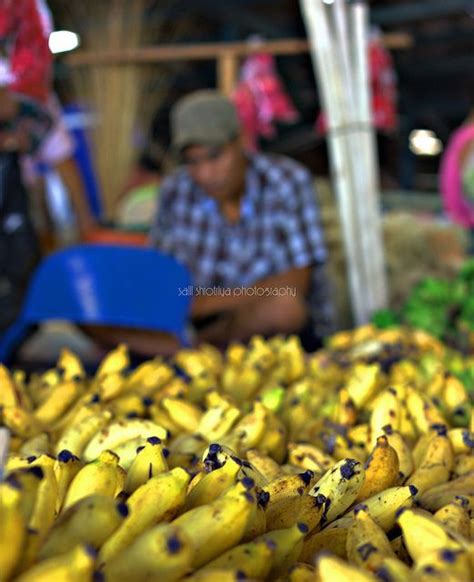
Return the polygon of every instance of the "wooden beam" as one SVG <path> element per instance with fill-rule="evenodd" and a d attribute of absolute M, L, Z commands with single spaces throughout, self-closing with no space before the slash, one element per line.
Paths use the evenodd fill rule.
<path fill-rule="evenodd" d="M 167 45 L 144 47 L 135 49 L 94 52 L 80 51 L 73 53 L 66 58 L 66 62 L 73 66 L 123 64 L 155 63 L 184 60 L 213 60 L 229 54 L 239 58 L 261 52 L 277 55 L 295 55 L 309 52 L 309 45 L 307 39 L 283 39 L 261 42 L 202 43 L 198 44 Z M 413 45 L 413 39 L 411 35 L 401 32 L 397 33 L 388 33 L 383 36 L 383 40 L 386 47 L 392 49 L 407 49 Z"/>
<path fill-rule="evenodd" d="M 217 60 L 217 88 L 225 95 L 230 96 L 237 84 L 239 72 L 239 56 L 233 53 L 227 51 L 219 56 Z"/>

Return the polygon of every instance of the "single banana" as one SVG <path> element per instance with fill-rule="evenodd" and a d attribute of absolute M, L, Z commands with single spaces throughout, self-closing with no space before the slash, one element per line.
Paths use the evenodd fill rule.
<path fill-rule="evenodd" d="M 4 581 L 9 580 L 21 556 L 26 530 L 26 524 L 21 504 L 22 490 L 20 483 L 13 485 L 7 482 L 0 482 L 0 580 Z"/>
<path fill-rule="evenodd" d="M 125 491 L 130 494 L 137 489 L 149 479 L 156 475 L 168 471 L 168 466 L 160 438 L 156 437 L 148 437 L 145 445 L 137 450 L 137 454 L 128 471 L 125 484 Z"/>
<path fill-rule="evenodd" d="M 8 406 L 0 410 L 0 420 L 1 424 L 9 429 L 13 435 L 20 437 L 24 439 L 29 439 L 38 435 L 41 431 L 41 425 L 36 416 L 19 406 Z"/>
<path fill-rule="evenodd" d="M 306 524 L 302 523 L 297 523 L 291 527 L 268 532 L 254 539 L 256 543 L 263 541 L 269 542 L 274 546 L 274 550 L 271 556 L 271 568 L 269 578 L 274 579 L 280 575 L 287 572 L 290 566 L 296 562 L 301 553 L 303 545 L 304 539 L 308 532 L 308 528 Z"/>
<path fill-rule="evenodd" d="M 411 475 L 414 469 L 414 463 L 410 448 L 400 431 L 394 431 L 390 425 L 384 427 L 384 432 L 390 446 L 396 451 L 399 463 L 399 470 L 402 481 Z"/>
<path fill-rule="evenodd" d="M 162 524 L 152 528 L 135 538 L 131 544 L 104 565 L 103 570 L 106 580 L 112 580 L 116 582 L 128 582 L 132 580 L 136 582 L 163 581 L 172 582 L 179 580 L 191 571 L 191 564 L 194 552 L 193 545 L 182 529 L 172 524 Z"/>
<path fill-rule="evenodd" d="M 50 454 L 50 440 L 47 432 L 42 432 L 33 437 L 30 438 L 23 442 L 19 450 L 19 454 L 25 457 L 34 456 L 39 456 L 43 454 Z"/>
<path fill-rule="evenodd" d="M 224 494 L 211 503 L 204 506 L 197 507 L 183 514 L 176 519 L 172 523 L 177 526 L 190 538 L 194 553 L 192 561 L 192 566 L 197 569 L 240 542 L 248 521 L 256 502 L 255 496 L 248 489 L 253 488 L 253 481 L 244 479 L 232 487 Z"/>
<path fill-rule="evenodd" d="M 469 512 L 464 505 L 469 505 L 468 501 L 464 498 L 460 498 L 442 507 L 434 514 L 434 518 L 443 524 L 452 531 L 470 540 L 470 521 Z"/>
<path fill-rule="evenodd" d="M 204 505 L 213 501 L 222 493 L 235 483 L 238 474 L 242 466 L 239 459 L 230 457 L 223 465 L 212 471 L 204 475 L 188 494 L 185 503 L 183 510 L 184 512 L 199 506 Z"/>
<path fill-rule="evenodd" d="M 249 449 L 246 453 L 247 459 L 257 471 L 263 475 L 265 479 L 269 482 L 280 476 L 281 472 L 280 466 L 274 459 L 267 455 L 256 449 Z"/>
<path fill-rule="evenodd" d="M 130 373 L 126 380 L 125 392 L 132 390 L 136 391 L 146 397 L 150 396 L 173 379 L 174 375 L 174 370 L 159 358 L 155 359 L 147 361 L 141 364 Z"/>
<path fill-rule="evenodd" d="M 102 452 L 108 449 L 112 450 L 117 446 L 126 441 L 138 437 L 146 438 L 155 436 L 163 440 L 167 438 L 167 431 L 157 424 L 152 421 L 144 419 L 124 419 L 112 423 L 106 427 L 98 431 L 94 437 L 89 442 L 83 452 L 83 459 L 86 461 L 91 461 L 98 457 Z"/>
<path fill-rule="evenodd" d="M 103 545 L 124 521 L 128 514 L 127 505 L 122 502 L 118 502 L 111 497 L 99 495 L 91 495 L 81 499 L 62 513 L 55 523 L 39 553 L 39 560 L 51 558 L 57 555 L 69 552 L 77 546 L 83 544 L 87 544 L 97 550 Z"/>
<path fill-rule="evenodd" d="M 240 417 L 241 413 L 239 409 L 229 403 L 225 402 L 224 404 L 220 403 L 209 407 L 201 416 L 197 432 L 205 437 L 208 442 L 216 442 L 229 432 L 233 426 Z"/>
<path fill-rule="evenodd" d="M 325 522 L 330 522 L 346 511 L 349 506 L 355 501 L 363 485 L 365 473 L 364 468 L 360 462 L 353 459 L 345 459 L 335 464 L 332 468 L 328 470 L 309 492 L 310 495 L 316 496 L 322 493 L 326 498 L 326 506 L 323 518 Z"/>
<path fill-rule="evenodd" d="M 276 544 L 272 541 L 260 538 L 234 547 L 224 553 L 204 566 L 198 573 L 211 572 L 214 570 L 235 570 L 240 572 L 245 578 L 261 580 L 266 579 L 270 572 L 272 565 L 272 559 L 276 549 Z"/>
<path fill-rule="evenodd" d="M 43 455 L 34 460 L 31 464 L 32 467 L 40 467 L 43 473 L 43 478 L 40 483 L 37 492 L 35 506 L 28 524 L 29 528 L 37 532 L 37 539 L 41 542 L 44 540 L 54 522 L 56 515 L 56 507 L 58 495 L 58 485 L 54 470 L 55 459 L 49 456 Z"/>
<path fill-rule="evenodd" d="M 399 462 L 397 452 L 390 446 L 386 436 L 382 435 L 377 438 L 376 446 L 369 457 L 365 465 L 365 478 L 356 498 L 357 503 L 362 501 L 386 489 L 396 485 L 399 480 Z"/>
<path fill-rule="evenodd" d="M 168 414 L 173 422 L 182 430 L 189 432 L 198 432 L 200 421 L 202 416 L 202 412 L 196 405 L 181 399 L 168 397 L 161 400 L 161 405 Z"/>
<path fill-rule="evenodd" d="M 108 410 L 104 410 L 96 414 L 92 414 L 86 417 L 76 424 L 73 424 L 67 428 L 57 442 L 55 449 L 57 455 L 63 450 L 68 450 L 74 455 L 81 456 L 87 445 L 97 432 L 104 428 L 108 423 L 112 417 L 112 413 Z"/>
<path fill-rule="evenodd" d="M 82 383 L 74 380 L 70 380 L 62 382 L 54 387 L 47 398 L 42 403 L 34 412 L 34 416 L 39 423 L 46 427 L 53 423 L 71 407 L 76 400 L 81 394 L 83 387 Z"/>
<path fill-rule="evenodd" d="M 456 498 L 456 496 L 468 496 L 474 493 L 474 472 L 471 472 L 452 480 L 441 484 L 431 488 L 421 495 L 418 500 L 423 507 L 432 511 L 436 511 Z"/>
<path fill-rule="evenodd" d="M 108 353 L 101 363 L 96 373 L 94 380 L 97 380 L 105 377 L 108 375 L 116 373 L 122 373 L 130 366 L 130 360 L 128 350 L 126 344 L 121 344 L 116 348 Z"/>
<path fill-rule="evenodd" d="M 95 563 L 95 552 L 86 546 L 78 546 L 66 554 L 62 554 L 43 561 L 34 566 L 19 576 L 15 581 L 19 582 L 81 582 L 92 579 Z"/>
<path fill-rule="evenodd" d="M 289 496 L 283 498 L 269 506 L 266 512 L 266 527 L 267 531 L 289 528 L 298 523 L 305 523 L 308 528 L 308 533 L 314 530 L 320 523 L 325 507 L 326 498 L 322 495 L 313 496 L 304 493 L 303 495 Z"/>
<path fill-rule="evenodd" d="M 352 402 L 353 402 L 357 409 L 361 409 L 374 395 L 377 391 L 380 373 L 380 366 L 377 364 L 369 364 L 369 365 L 360 363 L 355 365 L 345 387 Z"/>
<path fill-rule="evenodd" d="M 66 494 L 64 505 L 64 509 L 68 508 L 84 497 L 94 494 L 100 494 L 108 496 L 114 496 L 117 487 L 118 475 L 118 457 L 112 451 L 103 451 L 98 458 L 82 467 L 73 479 Z"/>
<path fill-rule="evenodd" d="M 304 469 L 313 471 L 316 473 L 325 472 L 333 466 L 337 462 L 334 458 L 324 452 L 319 448 L 314 445 L 306 443 L 288 443 L 288 462 Z"/>
<path fill-rule="evenodd" d="M 28 467 L 18 469 L 10 473 L 4 482 L 21 491 L 20 503 L 21 511 L 23 515 L 24 523 L 28 525 L 34 510 L 37 498 L 39 486 L 44 476 L 44 473 L 42 468 L 38 466 Z"/>
<path fill-rule="evenodd" d="M 320 582 L 375 582 L 378 580 L 371 573 L 356 566 L 348 563 L 335 556 L 329 554 L 325 554 L 319 557 L 316 568 L 316 574 L 319 578 Z"/>
<path fill-rule="evenodd" d="M 0 364 L 0 407 L 14 407 L 20 404 L 19 400 L 19 396 L 16 389 L 15 383 L 8 369 L 2 364 Z"/>
<path fill-rule="evenodd" d="M 306 471 L 304 472 L 292 475 L 283 475 L 275 479 L 263 487 L 264 492 L 269 495 L 269 506 L 286 497 L 292 497 L 296 495 L 302 495 L 308 492 L 314 475 L 311 471 Z"/>
<path fill-rule="evenodd" d="M 455 456 L 454 463 L 453 472 L 452 470 L 454 476 L 458 477 L 474 471 L 474 456 L 466 454 L 462 454 Z"/>
<path fill-rule="evenodd" d="M 320 552 L 329 551 L 342 559 L 347 559 L 347 540 L 349 527 L 340 527 L 342 528 L 323 529 L 321 532 L 316 529 L 308 535 L 304 541 L 299 560 L 304 563 L 313 564 L 316 557 Z"/>
<path fill-rule="evenodd" d="M 152 526 L 162 521 L 168 521 L 174 518 L 184 503 L 186 491 L 191 476 L 183 469 L 177 468 L 165 473 L 160 474 L 152 478 L 139 488 L 128 498 L 127 503 L 129 514 L 110 538 L 105 542 L 100 551 L 98 560 L 100 564 L 113 561 L 124 549 L 130 545 L 135 538 Z"/>
<path fill-rule="evenodd" d="M 401 407 L 401 403 L 394 388 L 387 388 L 378 396 L 374 404 L 370 420 L 371 437 L 372 441 L 371 444 L 373 448 L 376 444 L 377 438 L 384 434 L 384 427 L 390 424 L 394 430 L 399 430 L 400 426 Z"/>
<path fill-rule="evenodd" d="M 455 551 L 462 549 L 460 544 L 450 536 L 446 526 L 438 521 L 433 517 L 412 509 L 406 509 L 398 516 L 398 523 L 402 531 L 405 545 L 412 559 L 417 562 L 425 556 L 442 549 L 449 549 Z"/>
<path fill-rule="evenodd" d="M 122 443 L 118 445 L 113 447 L 112 451 L 119 457 L 119 462 L 120 466 L 127 472 L 135 459 L 137 455 L 137 450 L 142 447 L 146 444 L 147 440 L 148 439 L 140 437 L 136 437 Z"/>
<path fill-rule="evenodd" d="M 467 429 L 463 428 L 453 428 L 448 431 L 448 438 L 449 438 L 455 454 L 471 454 L 474 449 L 474 433 Z"/>
<path fill-rule="evenodd" d="M 347 539 L 347 550 L 348 560 L 354 564 L 373 572 L 383 565 L 387 558 L 396 559 L 396 556 L 384 531 L 375 523 L 366 510 L 362 508 L 355 513 L 353 523 L 349 529 Z"/>
<path fill-rule="evenodd" d="M 62 371 L 63 379 L 64 381 L 75 380 L 84 380 L 86 377 L 86 373 L 79 357 L 67 348 L 62 348 L 57 364 L 57 369 Z"/>
<path fill-rule="evenodd" d="M 420 465 L 409 478 L 409 482 L 415 486 L 421 494 L 433 487 L 440 484 L 447 482 L 454 464 L 454 456 L 451 444 L 449 439 L 445 433 L 441 433 L 432 438 Z"/>
<path fill-rule="evenodd" d="M 347 514 L 328 525 L 329 528 L 347 528 L 351 526 L 355 510 L 360 507 L 364 507 L 376 524 L 382 528 L 387 533 L 393 528 L 396 522 L 398 513 L 401 508 L 410 507 L 413 503 L 414 499 L 417 494 L 417 488 L 411 485 L 405 486 L 393 487 L 379 493 L 367 499 Z"/>
<path fill-rule="evenodd" d="M 72 454 L 70 451 L 62 450 L 58 455 L 53 468 L 56 478 L 58 486 L 58 494 L 56 508 L 56 513 L 60 512 L 68 489 L 70 484 L 83 465 L 79 458 Z"/>

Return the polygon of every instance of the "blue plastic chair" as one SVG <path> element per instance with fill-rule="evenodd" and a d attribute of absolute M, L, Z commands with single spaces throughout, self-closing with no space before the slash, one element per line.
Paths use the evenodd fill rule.
<path fill-rule="evenodd" d="M 191 294 L 189 290 L 192 283 L 190 272 L 175 259 L 152 248 L 103 245 L 82 244 L 56 252 L 44 259 L 37 269 L 31 281 L 22 311 L 19 317 L 0 338 L 0 361 L 4 362 L 21 343 L 34 325 L 47 320 L 66 320 L 78 324 L 100 325 L 128 327 L 167 332 L 176 336 L 183 345 L 189 345 L 186 333 L 186 326 L 190 308 Z"/>

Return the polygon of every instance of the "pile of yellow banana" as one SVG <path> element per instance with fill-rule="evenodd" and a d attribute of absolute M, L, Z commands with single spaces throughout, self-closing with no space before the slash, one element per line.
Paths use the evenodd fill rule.
<path fill-rule="evenodd" d="M 469 394 L 457 374 L 472 371 L 474 360 L 452 351 L 425 333 L 401 328 L 379 331 L 369 325 L 333 336 L 326 348 L 308 357 L 296 337 L 252 338 L 248 345 L 232 344 L 224 354 L 207 345 L 179 352 L 172 361 L 155 358 L 130 371 L 129 351 L 122 344 L 106 356 L 93 377 L 88 377 L 79 358 L 65 348 L 54 368 L 32 376 L 0 366 L 0 424 L 10 430 L 10 445 L 0 484 L 0 581 L 39 582 L 137 582 L 259 580 L 302 582 L 417 581 L 470 582 L 474 577 L 474 421 Z"/>

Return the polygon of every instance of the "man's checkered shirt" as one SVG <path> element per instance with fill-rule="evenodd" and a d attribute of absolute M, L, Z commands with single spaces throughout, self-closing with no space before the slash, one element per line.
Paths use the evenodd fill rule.
<path fill-rule="evenodd" d="M 322 337 L 332 331 L 333 313 L 324 265 L 327 255 L 320 226 L 319 213 L 311 174 L 297 162 L 282 156 L 257 154 L 248 158 L 245 192 L 242 199 L 240 219 L 235 223 L 229 223 L 221 213 L 215 200 L 202 191 L 191 179 L 185 168 L 180 168 L 163 183 L 155 221 L 150 236 L 152 244 L 164 252 L 171 254 L 188 267 L 194 278 L 194 285 L 206 287 L 232 287 L 249 286 L 262 279 L 295 268 L 312 267 L 311 291 L 308 299 L 316 332 Z"/>

